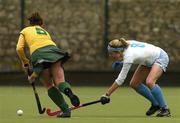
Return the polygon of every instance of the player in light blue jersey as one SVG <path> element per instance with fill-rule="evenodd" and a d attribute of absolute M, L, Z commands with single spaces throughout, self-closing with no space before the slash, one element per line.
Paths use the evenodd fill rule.
<path fill-rule="evenodd" d="M 108 46 L 108 50 L 109 56 L 114 58 L 116 59 L 123 60 L 123 66 L 116 80 L 101 98 L 102 104 L 105 104 L 110 102 L 110 96 L 124 81 L 133 63 L 134 64 L 138 64 L 138 66 L 130 82 L 130 86 L 134 89 L 135 89 L 137 93 L 141 95 L 147 99 L 151 102 L 151 106 L 146 113 L 147 117 L 159 111 L 159 113 L 155 116 L 159 117 L 170 116 L 170 111 L 168 106 L 165 100 L 164 95 L 159 85 L 157 84 L 156 83 L 160 76 L 165 72 L 169 62 L 169 58 L 166 52 L 160 48 L 155 46 L 151 44 L 146 43 L 133 40 L 126 40 L 122 38 L 120 39 L 115 39 L 109 42 Z"/>

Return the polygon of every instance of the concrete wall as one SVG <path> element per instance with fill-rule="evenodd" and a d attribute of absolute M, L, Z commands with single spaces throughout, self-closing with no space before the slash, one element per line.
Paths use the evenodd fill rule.
<path fill-rule="evenodd" d="M 104 0 L 29 0 L 25 0 L 25 17 L 26 17 L 31 13 L 35 11 L 39 11 L 45 20 L 44 26 L 51 35 L 54 41 L 62 48 L 71 53 L 72 57 L 70 61 L 65 66 L 67 70 L 76 71 L 74 70 L 103 71 L 111 71 L 111 60 L 108 59 L 104 51 L 104 41 L 103 37 L 104 29 Z M 180 71 L 179 63 L 180 61 L 180 13 L 180 0 L 109 0 L 109 39 L 124 37 L 128 39 L 136 39 L 142 41 L 149 42 L 163 48 L 168 52 L 171 61 L 170 64 L 169 71 Z M 17 71 L 21 70 L 15 49 L 19 32 L 21 28 L 20 5 L 20 0 L 0 0 L 0 65 L 0 71 Z M 27 20 L 25 19 L 25 25 L 27 25 Z"/>

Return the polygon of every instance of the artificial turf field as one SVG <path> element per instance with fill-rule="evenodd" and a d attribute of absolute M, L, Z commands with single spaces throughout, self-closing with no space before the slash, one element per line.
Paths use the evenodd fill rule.
<path fill-rule="evenodd" d="M 124 87 L 119 88 L 111 97 L 111 103 L 105 105 L 97 104 L 85 107 L 72 111 L 72 117 L 68 119 L 62 119 L 54 117 L 49 117 L 46 113 L 41 115 L 38 113 L 32 89 L 29 85 L 29 87 L 1 86 L 0 89 L 0 123 L 180 123 L 180 87 L 172 88 L 168 88 L 166 87 L 162 88 L 170 107 L 172 115 L 172 117 L 164 118 L 158 118 L 154 116 L 149 117 L 145 116 L 145 112 L 150 107 L 150 103 L 142 97 L 137 94 L 133 89 Z M 104 93 L 107 87 L 73 87 L 74 92 L 78 94 L 82 103 L 91 101 L 96 100 Z M 56 111 L 57 107 L 51 101 L 48 97 L 45 89 L 41 87 L 36 87 L 41 100 L 41 104 L 45 107 L 49 107 Z M 21 108 L 24 112 L 23 116 L 17 116 L 16 111 Z M 65 98 L 69 102 L 68 98 Z"/>

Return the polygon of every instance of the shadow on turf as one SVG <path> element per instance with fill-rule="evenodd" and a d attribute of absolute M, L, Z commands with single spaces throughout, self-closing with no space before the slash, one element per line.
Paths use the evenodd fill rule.
<path fill-rule="evenodd" d="M 113 118 L 153 118 L 157 116 L 147 116 L 133 115 L 119 115 L 107 116 L 93 115 L 85 115 L 87 116 L 80 115 L 82 116 L 78 115 L 80 116 L 77 115 L 75 116 L 71 116 L 74 117 L 79 117 L 84 118 L 82 117 L 86 118 L 90 118 L 88 117 L 95 118 L 106 118 L 104 119 L 108 118 L 106 119 Z"/>

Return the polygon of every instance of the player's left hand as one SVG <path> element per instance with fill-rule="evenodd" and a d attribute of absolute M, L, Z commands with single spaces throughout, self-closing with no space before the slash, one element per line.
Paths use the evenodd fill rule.
<path fill-rule="evenodd" d="M 110 97 L 106 95 L 102 95 L 100 99 L 101 101 L 102 106 L 103 105 L 110 102 Z"/>
<path fill-rule="evenodd" d="M 23 64 L 22 66 L 26 74 L 28 75 L 27 70 L 28 72 L 29 66 L 29 64 Z"/>
<path fill-rule="evenodd" d="M 123 66 L 123 61 L 116 61 L 112 63 L 112 66 L 113 70 L 117 71 L 121 71 L 121 70 Z"/>

